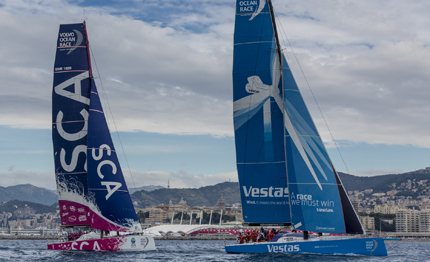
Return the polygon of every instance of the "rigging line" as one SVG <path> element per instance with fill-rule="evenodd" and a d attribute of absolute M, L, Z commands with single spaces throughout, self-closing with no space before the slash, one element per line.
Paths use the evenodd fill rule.
<path fill-rule="evenodd" d="M 319 111 L 322 117 L 327 128 L 334 143 L 339 154 L 346 169 L 348 174 L 350 174 L 350 172 L 337 143 L 331 131 L 327 122 L 319 105 L 310 85 L 300 64 L 295 52 L 284 29 L 282 25 L 282 23 L 280 23 L 279 17 L 276 13 L 276 17 L 284 35 L 291 49 L 295 59 L 297 63 L 304 78 L 308 88 L 310 91 Z M 285 39 L 284 41 L 284 45 L 287 46 L 285 43 Z"/>
<path fill-rule="evenodd" d="M 126 156 L 125 152 L 118 129 L 116 125 L 112 111 L 110 105 L 109 101 L 107 97 L 106 92 L 103 85 L 102 78 L 100 77 L 100 73 L 98 69 L 97 63 L 95 59 L 93 50 L 92 49 L 90 44 L 88 42 L 88 46 L 90 47 L 92 58 L 93 58 L 95 67 L 97 71 L 97 73 L 99 77 L 100 85 L 103 91 L 103 95 L 106 101 L 107 107 L 112 118 L 112 121 L 114 125 L 117 135 L 126 163 L 129 173 L 130 177 L 131 177 L 134 188 L 136 188 L 136 187 L 133 176 L 132 175 L 128 160 Z"/>

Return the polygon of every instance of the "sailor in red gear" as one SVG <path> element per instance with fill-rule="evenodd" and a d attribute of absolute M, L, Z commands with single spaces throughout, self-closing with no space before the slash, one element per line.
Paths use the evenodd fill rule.
<path fill-rule="evenodd" d="M 257 230 L 254 230 L 252 233 L 252 240 L 253 242 L 257 242 L 258 233 Z"/>
<path fill-rule="evenodd" d="M 245 242 L 245 238 L 243 234 L 241 233 L 239 233 L 239 244 L 243 244 Z"/>
<path fill-rule="evenodd" d="M 248 231 L 246 235 L 246 242 L 251 242 L 252 237 L 249 231 Z"/>

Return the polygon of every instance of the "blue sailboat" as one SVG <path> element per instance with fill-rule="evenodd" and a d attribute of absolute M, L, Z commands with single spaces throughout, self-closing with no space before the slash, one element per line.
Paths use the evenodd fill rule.
<path fill-rule="evenodd" d="M 280 46 L 271 0 L 237 0 L 234 39 L 233 80 L 234 122 L 237 165 L 244 222 L 248 225 L 277 225 L 290 226 L 295 230 L 304 232 L 302 238 L 288 236 L 278 237 L 271 241 L 226 246 L 225 250 L 230 253 L 258 253 L 273 252 L 294 253 L 388 255 L 383 238 L 362 238 L 365 232 L 336 171 L 333 166 L 326 149 L 307 108 Z M 325 237 L 322 233 L 337 234 L 354 234 L 361 237 Z M 310 232 L 318 233 L 319 237 L 308 237 Z"/>

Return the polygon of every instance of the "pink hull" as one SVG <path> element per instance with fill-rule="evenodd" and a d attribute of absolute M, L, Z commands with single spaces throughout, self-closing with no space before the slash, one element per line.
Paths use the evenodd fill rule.
<path fill-rule="evenodd" d="M 136 236 L 124 236 L 106 237 L 102 239 L 79 240 L 49 244 L 48 245 L 48 250 L 83 250 L 106 251 L 146 251 L 155 250 L 155 246 L 153 238 L 149 236 Z"/>
<path fill-rule="evenodd" d="M 59 200 L 60 209 L 62 225 L 65 226 L 91 225 L 92 228 L 102 229 L 104 230 L 125 232 L 131 230 L 125 227 L 121 227 L 102 217 L 92 210 L 86 206 L 76 202 L 64 200 Z"/>

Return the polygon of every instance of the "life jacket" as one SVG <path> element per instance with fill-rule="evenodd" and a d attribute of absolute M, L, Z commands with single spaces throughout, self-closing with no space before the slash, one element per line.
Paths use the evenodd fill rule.
<path fill-rule="evenodd" d="M 239 236 L 239 243 L 242 244 L 243 244 L 245 239 L 243 235 L 241 233 Z"/>
<path fill-rule="evenodd" d="M 254 231 L 252 234 L 252 238 L 253 242 L 257 242 L 257 239 L 258 235 L 257 231 Z"/>

